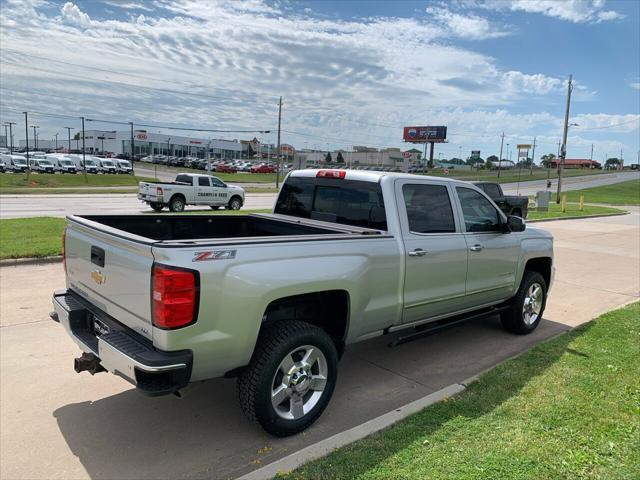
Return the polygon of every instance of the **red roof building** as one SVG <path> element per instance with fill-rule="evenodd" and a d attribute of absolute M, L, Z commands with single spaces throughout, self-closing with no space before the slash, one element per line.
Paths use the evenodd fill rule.
<path fill-rule="evenodd" d="M 564 159 L 564 168 L 584 168 L 597 169 L 601 168 L 601 164 L 596 161 L 588 159 Z M 550 163 L 551 168 L 558 168 L 559 159 L 553 159 Z"/>

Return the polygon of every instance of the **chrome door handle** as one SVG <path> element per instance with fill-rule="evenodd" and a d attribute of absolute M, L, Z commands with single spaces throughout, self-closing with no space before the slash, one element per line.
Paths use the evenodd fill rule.
<path fill-rule="evenodd" d="M 408 255 L 418 257 L 423 256 L 427 254 L 427 251 L 424 250 L 419 248 L 414 249 L 416 250 L 410 251 L 409 250 Z"/>
<path fill-rule="evenodd" d="M 473 246 L 468 249 L 473 252 L 478 252 L 482 250 L 483 248 L 483 246 L 479 244 L 477 244 Z"/>

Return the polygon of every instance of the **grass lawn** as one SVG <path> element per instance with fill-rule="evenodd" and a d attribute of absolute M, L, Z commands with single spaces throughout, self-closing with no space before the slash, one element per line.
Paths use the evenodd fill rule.
<path fill-rule="evenodd" d="M 632 180 L 615 184 L 570 191 L 566 192 L 568 201 L 573 202 L 579 201 L 580 194 L 584 194 L 586 203 L 600 203 L 618 205 L 640 205 L 640 178 L 636 180 Z M 557 196 L 553 195 L 554 201 Z"/>
<path fill-rule="evenodd" d="M 610 312 L 583 326 L 539 345 L 517 358 L 503 363 L 484 375 L 461 394 L 427 408 L 390 428 L 336 451 L 289 474 L 285 478 L 306 479 L 578 479 L 586 478 L 640 479 L 640 302 L 619 310 Z"/>
<path fill-rule="evenodd" d="M 42 188 L 62 188 L 85 187 L 102 187 L 125 186 L 137 187 L 139 181 L 152 180 L 147 178 L 130 175 L 108 175 L 88 174 L 86 183 L 84 174 L 31 174 L 27 182 L 27 174 L 0 173 L 0 193 L 14 193 L 16 189 L 20 189 L 22 193 L 33 193 L 30 191 Z M 50 191 L 47 193 L 54 193 Z"/>
<path fill-rule="evenodd" d="M 0 220 L 0 259 L 14 258 L 41 257 L 61 254 L 61 237 L 65 222 L 63 218 L 42 217 L 34 218 L 8 219 Z"/>
<path fill-rule="evenodd" d="M 541 180 L 551 178 L 552 180 L 557 179 L 557 170 L 552 170 L 549 172 L 545 169 L 534 169 L 531 175 L 529 170 L 523 169 L 520 173 L 517 169 L 501 170 L 500 175 L 498 179 L 498 172 L 485 170 L 473 171 L 466 170 L 462 171 L 451 170 L 448 175 L 444 175 L 442 168 L 428 171 L 427 175 L 449 177 L 467 181 L 491 181 L 501 183 L 525 182 L 535 180 Z M 565 177 L 595 175 L 606 173 L 610 173 L 603 170 L 565 170 L 563 174 Z"/>
<path fill-rule="evenodd" d="M 554 202 L 550 203 L 548 212 L 538 212 L 530 208 L 528 213 L 527 220 L 549 219 L 554 218 L 572 217 L 620 213 L 624 211 L 620 209 L 607 207 L 585 205 L 583 211 L 579 210 L 579 204 L 575 203 L 568 203 L 567 205 L 566 212 L 561 212 L 561 206 Z"/>

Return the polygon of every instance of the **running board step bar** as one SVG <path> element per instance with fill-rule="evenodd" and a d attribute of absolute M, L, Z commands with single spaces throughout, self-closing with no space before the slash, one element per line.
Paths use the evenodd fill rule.
<path fill-rule="evenodd" d="M 420 325 L 426 327 L 424 330 L 417 331 L 397 338 L 388 344 L 389 347 L 395 347 L 411 341 L 416 340 L 471 321 L 483 319 L 496 315 L 511 307 L 507 304 L 489 308 L 463 315 L 457 316 L 430 324 L 429 323 Z"/>

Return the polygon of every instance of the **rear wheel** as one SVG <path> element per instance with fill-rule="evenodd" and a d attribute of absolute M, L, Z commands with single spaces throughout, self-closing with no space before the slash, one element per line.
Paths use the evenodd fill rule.
<path fill-rule="evenodd" d="M 179 196 L 174 196 L 171 200 L 169 204 L 169 208 L 171 212 L 180 212 L 184 211 L 185 205 L 185 201 L 183 197 L 178 195 Z"/>
<path fill-rule="evenodd" d="M 501 320 L 504 327 L 511 332 L 519 334 L 528 334 L 535 330 L 541 320 L 546 304 L 546 300 L 547 286 L 544 278 L 540 273 L 533 271 L 525 271 L 519 290 L 511 302 L 510 308 L 505 311 L 501 314 Z"/>
<path fill-rule="evenodd" d="M 151 203 L 149 204 L 152 209 L 159 212 L 160 210 L 161 212 L 164 207 L 164 205 L 163 204 L 155 203 Z"/>
<path fill-rule="evenodd" d="M 286 320 L 264 328 L 261 332 L 249 366 L 238 380 L 238 390 L 241 407 L 247 417 L 258 423 L 269 433 L 275 436 L 288 436 L 304 430 L 318 419 L 330 400 L 336 383 L 338 358 L 336 348 L 330 337 L 320 328 L 300 321 Z"/>
<path fill-rule="evenodd" d="M 229 202 L 228 207 L 231 210 L 239 210 L 242 206 L 242 202 L 241 198 L 236 196 L 232 198 Z"/>

